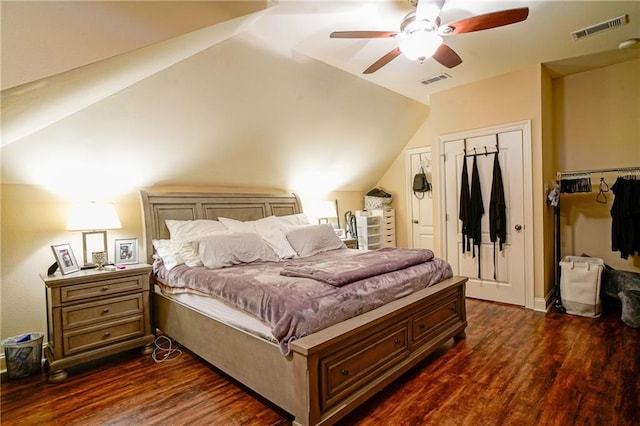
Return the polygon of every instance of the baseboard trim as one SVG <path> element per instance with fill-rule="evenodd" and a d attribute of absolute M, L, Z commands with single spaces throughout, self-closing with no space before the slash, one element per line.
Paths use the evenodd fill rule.
<path fill-rule="evenodd" d="M 544 298 L 534 298 L 534 305 L 533 310 L 541 312 L 548 312 L 551 307 L 552 307 L 555 300 L 555 293 L 552 288 L 552 290 L 546 294 Z"/>

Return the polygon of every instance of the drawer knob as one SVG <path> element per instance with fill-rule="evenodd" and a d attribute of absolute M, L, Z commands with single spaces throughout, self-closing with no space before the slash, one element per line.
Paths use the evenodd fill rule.
<path fill-rule="evenodd" d="M 455 307 L 451 306 L 453 307 L 450 307 L 450 312 L 455 312 Z"/>
<path fill-rule="evenodd" d="M 101 290 L 104 291 L 106 291 L 110 288 L 107 286 L 103 286 Z"/>
<path fill-rule="evenodd" d="M 348 376 L 349 372 L 347 369 L 343 369 L 342 371 L 341 369 L 341 374 L 346 376 L 347 374 Z"/>
<path fill-rule="evenodd" d="M 401 342 L 401 340 L 400 339 L 396 339 L 395 338 L 394 343 L 399 345 Z"/>
<path fill-rule="evenodd" d="M 104 334 L 104 337 L 108 337 L 110 336 L 110 332 L 108 331 L 107 330 Z"/>
<path fill-rule="evenodd" d="M 420 323 L 419 326 L 420 329 L 425 329 L 425 325 L 424 323 Z"/>
<path fill-rule="evenodd" d="M 103 311 L 103 313 L 108 313 L 109 312 L 109 308 L 104 308 Z"/>

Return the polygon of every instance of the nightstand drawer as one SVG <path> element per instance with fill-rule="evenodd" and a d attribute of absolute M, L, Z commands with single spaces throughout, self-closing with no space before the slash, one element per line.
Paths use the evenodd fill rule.
<path fill-rule="evenodd" d="M 90 327 L 66 332 L 64 335 L 64 354 L 69 355 L 104 346 L 125 340 L 144 335 L 144 322 L 142 314 L 98 326 Z"/>
<path fill-rule="evenodd" d="M 123 293 L 143 290 L 143 279 L 139 276 L 131 276 L 133 277 L 120 278 L 98 281 L 86 284 L 79 284 L 61 287 L 61 303 L 77 301 L 85 299 L 118 294 Z"/>
<path fill-rule="evenodd" d="M 142 314 L 144 310 L 143 297 L 141 293 L 131 295 L 72 306 L 62 308 L 62 319 L 63 329 L 67 330 L 76 327 L 87 326 L 93 324 L 128 316 L 137 315 Z"/>

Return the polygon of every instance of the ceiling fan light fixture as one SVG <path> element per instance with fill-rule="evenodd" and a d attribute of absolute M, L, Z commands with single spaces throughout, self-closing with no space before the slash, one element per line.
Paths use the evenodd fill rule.
<path fill-rule="evenodd" d="M 421 62 L 431 57 L 442 43 L 442 38 L 434 32 L 429 32 L 421 31 L 409 34 L 400 41 L 399 48 L 402 53 L 410 59 Z"/>

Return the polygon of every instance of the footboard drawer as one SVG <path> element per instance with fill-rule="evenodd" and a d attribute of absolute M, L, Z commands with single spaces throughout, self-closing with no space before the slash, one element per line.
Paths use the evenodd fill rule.
<path fill-rule="evenodd" d="M 428 308 L 417 313 L 410 318 L 411 332 L 411 347 L 419 346 L 425 341 L 433 338 L 447 329 L 453 324 L 464 322 L 464 306 L 461 293 L 452 293 Z"/>
<path fill-rule="evenodd" d="M 406 322 L 402 322 L 383 329 L 363 339 L 359 342 L 322 358 L 320 362 L 321 398 L 321 410 L 327 409 L 356 389 L 370 381 L 371 377 L 380 375 L 392 363 L 405 356 L 409 353 L 408 334 L 408 326 Z"/>

